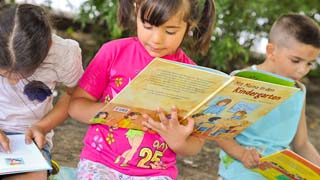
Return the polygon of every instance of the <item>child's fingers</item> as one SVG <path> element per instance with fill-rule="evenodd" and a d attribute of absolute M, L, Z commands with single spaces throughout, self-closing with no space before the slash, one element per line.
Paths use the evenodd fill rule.
<path fill-rule="evenodd" d="M 171 119 L 176 121 L 172 121 L 174 122 L 177 122 L 178 124 L 177 120 L 178 122 L 178 108 L 177 110 L 176 106 L 172 106 L 171 111 Z"/>
<path fill-rule="evenodd" d="M 5 151 L 5 152 L 9 153 L 11 152 L 10 148 L 10 144 L 9 139 L 0 129 L 0 144 Z"/>
<path fill-rule="evenodd" d="M 259 160 L 258 158 L 258 162 L 256 158 L 257 154 L 259 157 L 259 155 L 258 151 L 254 148 L 250 148 L 248 149 L 244 149 L 243 154 L 241 158 L 241 161 L 246 168 L 254 168 L 258 166 L 259 164 Z"/>
<path fill-rule="evenodd" d="M 25 142 L 26 144 L 30 144 L 32 141 L 33 137 L 33 133 L 29 127 L 26 131 L 25 136 Z"/>
<path fill-rule="evenodd" d="M 145 127 L 147 128 L 158 132 L 159 130 L 159 122 L 154 121 L 153 119 L 146 114 L 143 115 L 143 117 L 147 120 L 142 122 Z"/>
<path fill-rule="evenodd" d="M 165 113 L 163 109 L 159 107 L 157 110 L 160 121 L 165 125 L 167 125 L 169 122 L 168 118 Z"/>
<path fill-rule="evenodd" d="M 187 117 L 188 122 L 186 126 L 189 131 L 190 135 L 191 134 L 194 128 L 194 124 L 195 122 L 193 118 L 188 117 L 188 119 Z"/>
<path fill-rule="evenodd" d="M 43 149 L 46 143 L 45 136 L 39 135 L 41 136 L 36 136 L 34 139 L 35 142 L 40 149 Z"/>

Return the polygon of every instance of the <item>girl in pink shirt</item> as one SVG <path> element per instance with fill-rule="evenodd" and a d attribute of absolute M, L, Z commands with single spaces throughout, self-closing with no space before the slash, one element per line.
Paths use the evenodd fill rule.
<path fill-rule="evenodd" d="M 195 64 L 179 47 L 186 36 L 186 32 L 191 32 L 192 50 L 205 53 L 209 45 L 214 23 L 215 8 L 212 0 L 206 0 L 204 6 L 198 4 L 203 1 L 175 0 L 138 0 L 134 2 L 130 0 L 121 0 L 119 4 L 119 22 L 124 27 L 131 27 L 132 13 L 136 16 L 137 36 L 112 41 L 104 44 L 89 65 L 79 83 L 70 103 L 69 112 L 73 118 L 82 122 L 89 123 L 89 119 L 95 115 L 102 107 L 106 103 L 114 97 L 147 65 L 151 62 L 154 57 L 161 57 L 173 61 Z M 77 179 L 107 179 L 118 180 L 122 179 L 143 180 L 151 179 L 164 180 L 176 179 L 178 173 L 176 165 L 176 154 L 183 155 L 193 155 L 199 152 L 204 142 L 198 138 L 190 136 L 193 129 L 193 122 L 191 118 L 187 126 L 179 125 L 177 118 L 177 109 L 172 107 L 172 120 L 168 121 L 160 110 L 159 115 L 163 122 L 158 123 L 150 119 L 145 125 L 159 133 L 152 133 L 129 129 L 119 128 L 98 124 L 91 124 L 84 138 L 84 146 L 81 153 L 78 166 Z M 201 11 L 200 7 L 204 7 Z"/>

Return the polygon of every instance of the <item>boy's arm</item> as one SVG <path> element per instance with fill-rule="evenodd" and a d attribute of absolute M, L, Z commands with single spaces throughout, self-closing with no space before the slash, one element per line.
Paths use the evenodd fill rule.
<path fill-rule="evenodd" d="M 89 120 L 96 115 L 96 114 L 104 105 L 104 103 L 100 102 L 94 97 L 81 88 L 77 87 L 72 95 L 68 111 L 71 117 L 72 118 L 81 122 L 89 124 Z"/>
<path fill-rule="evenodd" d="M 318 165 L 319 167 L 320 165 L 320 156 L 318 152 L 311 142 L 309 141 L 307 129 L 306 120 L 305 109 L 305 105 L 304 105 L 301 115 L 298 127 L 296 134 L 291 144 L 292 150 L 294 151 L 305 158 Z"/>
<path fill-rule="evenodd" d="M 223 150 L 230 156 L 242 162 L 243 165 L 247 168 L 252 168 L 256 167 L 259 163 L 260 155 L 258 151 L 254 148 L 250 148 L 248 149 L 242 146 L 236 141 L 232 138 L 222 138 L 216 140 L 217 145 Z"/>

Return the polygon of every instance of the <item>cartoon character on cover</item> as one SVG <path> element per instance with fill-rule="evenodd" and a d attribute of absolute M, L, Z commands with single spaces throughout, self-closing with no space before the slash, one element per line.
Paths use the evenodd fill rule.
<path fill-rule="evenodd" d="M 109 113 L 105 111 L 100 111 L 102 112 L 98 112 L 94 118 L 90 119 L 90 122 L 95 123 L 105 123 L 109 120 L 107 120 L 109 115 Z"/>
<path fill-rule="evenodd" d="M 286 14 L 279 17 L 273 25 L 269 34 L 269 41 L 266 47 L 266 56 L 265 60 L 262 64 L 250 66 L 251 69 L 272 73 L 295 80 L 298 87 L 302 89 L 282 103 L 275 109 L 246 129 L 233 139 L 231 138 L 218 140 L 217 143 L 221 148 L 220 157 L 221 159 L 218 172 L 223 179 L 266 179 L 258 173 L 251 171 L 250 168 L 256 167 L 260 162 L 260 157 L 274 153 L 283 149 L 290 148 L 298 154 L 320 166 L 320 157 L 318 152 L 308 139 L 305 110 L 305 87 L 299 82 L 311 69 L 320 53 L 320 29 L 317 23 L 307 16 L 299 14 Z M 233 159 L 227 164 L 224 163 L 224 159 Z M 265 147 L 263 152 L 258 151 L 259 147 Z"/>
<path fill-rule="evenodd" d="M 87 123 L 104 105 L 106 97 L 113 98 L 147 65 L 156 57 L 161 57 L 168 60 L 191 64 L 195 64 L 179 47 L 185 38 L 192 40 L 192 50 L 205 53 L 211 41 L 215 12 L 213 0 L 198 1 L 180 0 L 141 0 L 137 1 L 127 0 L 120 0 L 118 10 L 118 20 L 123 27 L 134 27 L 136 23 L 137 36 L 110 41 L 104 44 L 90 63 L 80 81 L 73 95 L 69 108 L 69 113 L 75 119 Z M 171 116 L 167 116 L 160 107 L 159 112 L 160 123 L 151 119 L 147 115 L 143 115 L 146 121 L 144 126 L 154 132 L 131 131 L 125 128 L 113 128 L 107 125 L 99 124 L 90 124 L 84 139 L 84 146 L 81 153 L 77 173 L 77 179 L 111 179 L 115 180 L 124 179 L 176 179 L 178 173 L 176 165 L 176 154 L 183 155 L 192 155 L 198 153 L 205 141 L 190 135 L 193 129 L 193 119 L 189 117 L 189 123 L 185 126 L 178 123 L 177 108 L 172 108 Z M 141 138 L 133 141 L 132 137 Z M 126 158 L 120 158 L 123 154 Z"/>
<path fill-rule="evenodd" d="M 52 33 L 51 27 L 45 11 L 40 7 L 28 4 L 9 4 L 0 7 L 0 95 L 0 105 L 1 109 L 0 118 L 0 145 L 6 151 L 10 152 L 10 144 L 7 135 L 12 134 L 25 134 L 26 143 L 30 143 L 33 139 L 46 159 L 50 162 L 52 145 L 53 129 L 68 117 L 67 111 L 71 93 L 79 80 L 83 72 L 81 56 L 81 50 L 78 43 L 74 40 L 64 39 Z M 37 172 L 24 173 L 12 175 L 2 176 L 1 179 L 11 178 L 14 179 L 47 179 L 48 171 L 39 171 Z M 62 94 L 54 106 L 52 92 L 58 82 L 66 87 L 66 93 Z"/>
<path fill-rule="evenodd" d="M 133 129 L 129 129 L 126 134 L 126 136 L 128 139 L 129 144 L 131 145 L 131 148 L 124 152 L 119 156 L 117 158 L 115 161 L 115 163 L 119 163 L 122 157 L 124 160 L 121 164 L 120 166 L 128 166 L 127 162 L 132 159 L 133 156 L 136 152 L 142 141 L 144 136 L 144 132 L 142 131 L 137 130 Z M 131 112 L 126 115 L 125 114 L 125 119 L 122 120 L 117 124 L 121 127 L 130 127 L 134 126 L 134 121 L 139 117 L 137 116 L 141 116 L 141 113 L 137 112 Z"/>
<path fill-rule="evenodd" d="M 232 100 L 228 98 L 220 100 L 219 101 L 212 105 L 211 105 L 206 109 L 205 109 L 203 113 L 206 114 L 214 114 L 218 116 L 226 107 L 228 104 L 232 102 Z"/>
<path fill-rule="evenodd" d="M 247 112 L 243 110 L 239 110 L 239 111 L 234 112 L 231 118 L 230 116 L 231 121 L 232 120 L 240 120 L 244 118 L 245 118 L 245 117 L 247 114 Z"/>
<path fill-rule="evenodd" d="M 206 115 L 202 113 L 199 113 L 192 115 L 192 118 L 194 118 L 196 122 L 197 119 L 201 119 L 202 121 L 203 122 L 198 122 L 195 127 L 195 129 L 201 133 L 205 133 L 205 132 L 210 130 L 215 127 L 215 121 L 222 118 L 218 117 L 211 117 L 207 120 L 204 120 L 202 119 L 206 117 Z"/>

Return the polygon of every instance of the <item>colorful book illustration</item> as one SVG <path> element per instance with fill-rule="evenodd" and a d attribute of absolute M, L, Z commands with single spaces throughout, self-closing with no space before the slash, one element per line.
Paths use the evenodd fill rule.
<path fill-rule="evenodd" d="M 265 157 L 261 158 L 262 164 L 258 167 L 253 170 L 260 173 L 268 179 L 271 180 L 313 180 L 320 179 L 320 167 L 305 159 L 299 155 L 290 150 L 287 149 L 280 151 Z"/>
<path fill-rule="evenodd" d="M 9 153 L 5 152 L 3 148 L 0 146 L 0 175 L 28 172 L 45 170 L 49 170 L 52 168 L 49 164 L 42 155 L 42 154 L 33 141 L 31 144 L 25 144 L 25 136 L 24 134 L 20 134 L 18 135 L 8 135 L 9 141 L 10 143 L 11 153 Z"/>
<path fill-rule="evenodd" d="M 289 86 L 293 86 L 295 81 L 271 74 L 258 71 L 240 71 L 233 76 L 228 75 L 222 72 L 209 68 L 198 66 L 185 64 L 159 58 L 156 58 L 143 70 L 113 99 L 107 104 L 91 119 L 91 123 L 102 123 L 117 127 L 138 129 L 142 128 L 143 114 L 149 114 L 154 119 L 158 120 L 156 109 L 161 106 L 166 112 L 170 112 L 171 107 L 174 105 L 179 109 L 179 115 L 182 119 L 181 123 L 185 125 L 187 116 L 193 117 L 195 121 L 194 135 L 208 139 L 214 139 L 227 136 L 234 137 L 241 131 L 265 115 L 289 97 L 301 89 Z"/>

